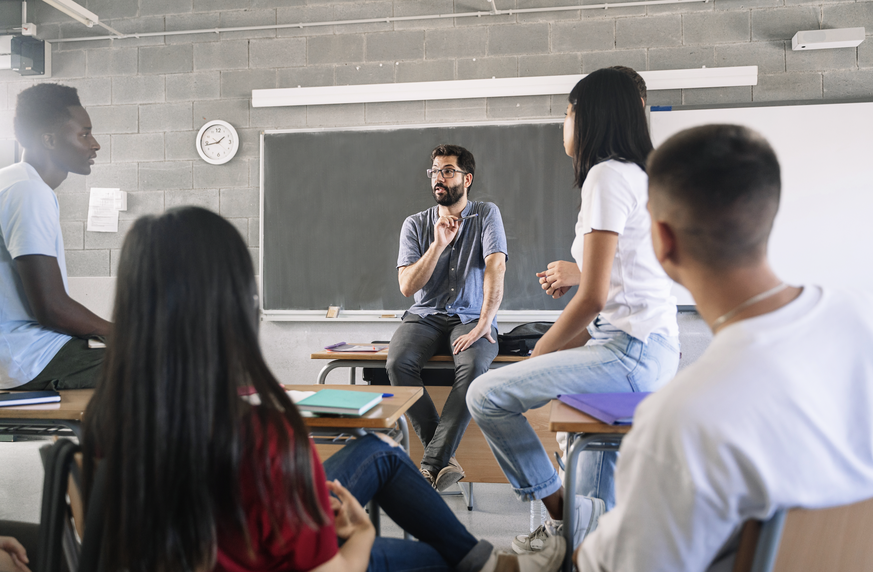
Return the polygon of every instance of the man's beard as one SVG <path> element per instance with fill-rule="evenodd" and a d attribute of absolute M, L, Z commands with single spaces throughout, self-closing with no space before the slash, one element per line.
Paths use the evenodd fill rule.
<path fill-rule="evenodd" d="M 463 182 L 453 187 L 447 185 L 437 184 L 432 190 L 434 198 L 439 205 L 448 207 L 453 205 L 460 201 L 464 194 L 464 189 Z M 442 198 L 438 197 L 436 191 L 439 187 L 446 191 Z"/>

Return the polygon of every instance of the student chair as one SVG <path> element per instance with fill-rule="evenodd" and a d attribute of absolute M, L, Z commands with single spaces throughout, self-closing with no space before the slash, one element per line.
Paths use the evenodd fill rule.
<path fill-rule="evenodd" d="M 99 565 L 100 541 L 103 531 L 102 520 L 98 515 L 102 513 L 105 470 L 98 469 L 95 479 L 94 491 L 87 516 L 83 502 L 81 478 L 82 458 L 79 445 L 68 439 L 60 439 L 53 444 L 44 446 L 40 450 L 45 471 L 37 556 L 32 572 L 97 572 Z M 83 534 L 87 527 L 90 533 L 87 537 Z"/>
<path fill-rule="evenodd" d="M 820 510 L 793 509 L 777 511 L 771 519 L 765 522 L 748 520 L 743 527 L 733 572 L 817 572 L 835 570 L 851 572 L 873 570 L 873 544 L 869 534 L 873 527 L 873 498 L 853 504 Z"/>

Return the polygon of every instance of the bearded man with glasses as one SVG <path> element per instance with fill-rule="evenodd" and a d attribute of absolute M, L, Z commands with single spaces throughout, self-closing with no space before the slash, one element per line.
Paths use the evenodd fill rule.
<path fill-rule="evenodd" d="M 457 145 L 440 145 L 432 151 L 432 167 L 426 171 L 437 206 L 407 217 L 402 228 L 397 266 L 400 290 L 405 297 L 414 296 L 415 304 L 404 314 L 402 323 L 391 339 L 386 368 L 392 385 L 423 387 L 421 372 L 423 365 L 435 354 L 451 351 L 455 365 L 455 380 L 440 417 L 427 391 L 407 413 L 425 449 L 421 465 L 421 474 L 438 491 L 446 490 L 461 479 L 465 473 L 453 456 L 471 418 L 465 402 L 468 387 L 475 378 L 486 372 L 498 352 L 496 314 L 502 299 L 507 249 L 507 244 L 500 210 L 492 203 L 467 200 L 474 179 L 475 159 L 469 151 Z"/>

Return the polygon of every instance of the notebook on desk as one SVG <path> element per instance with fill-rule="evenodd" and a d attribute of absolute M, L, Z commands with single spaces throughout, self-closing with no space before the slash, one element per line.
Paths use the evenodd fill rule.
<path fill-rule="evenodd" d="M 374 353 L 386 350 L 389 344 L 381 344 L 377 343 L 369 344 L 350 344 L 343 342 L 325 347 L 324 349 L 331 352 L 361 352 Z"/>
<path fill-rule="evenodd" d="M 298 402 L 297 407 L 302 411 L 307 411 L 318 414 L 345 415 L 359 417 L 371 409 L 382 400 L 382 393 L 323 389 Z"/>
<path fill-rule="evenodd" d="M 635 410 L 639 403 L 652 392 L 631 392 L 629 393 L 596 393 L 559 395 L 558 399 L 562 402 L 607 424 L 614 425 L 626 425 L 632 423 Z"/>
<path fill-rule="evenodd" d="M 0 393 L 0 407 L 9 406 L 19 406 L 59 402 L 61 401 L 60 393 L 53 391 L 24 391 L 14 392 Z"/>

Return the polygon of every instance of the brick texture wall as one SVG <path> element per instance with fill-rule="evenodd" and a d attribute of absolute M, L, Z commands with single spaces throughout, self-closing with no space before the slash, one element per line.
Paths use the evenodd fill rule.
<path fill-rule="evenodd" d="M 450 19 L 64 43 L 58 39 L 105 34 L 99 27 L 89 29 L 42 2 L 29 2 L 29 20 L 37 24 L 39 37 L 53 41 L 53 79 L 77 87 L 90 114 L 102 148 L 90 177 L 72 175 L 58 190 L 70 276 L 111 276 L 114 272 L 125 231 L 135 217 L 183 204 L 201 205 L 221 213 L 236 225 L 256 255 L 258 240 L 258 134 L 261 129 L 416 123 L 554 116 L 564 112 L 564 97 L 529 97 L 256 109 L 250 107 L 250 89 L 583 73 L 617 63 L 643 70 L 744 65 L 759 65 L 759 84 L 754 87 L 661 91 L 650 94 L 651 104 L 694 105 L 873 97 L 873 42 L 869 37 L 859 48 L 800 52 L 790 50 L 790 39 L 797 30 L 862 26 L 873 34 L 873 1 L 713 0 L 706 3 L 653 7 L 616 8 L 538 14 Z M 110 25 L 123 32 L 149 32 L 489 10 L 486 0 L 321 1 L 317 0 L 88 0 L 82 3 Z M 129 192 L 129 206 L 117 235 L 85 232 L 88 192 L 91 186 L 115 186 Z M 198 128 L 210 119 L 226 119 L 238 129 L 242 143 L 237 157 L 224 166 L 210 166 L 200 159 L 193 144 Z M 12 72 L 0 72 L 0 137 L 11 137 L 11 120 L 18 92 L 33 83 Z M 580 0 L 496 0 L 500 9 L 579 4 Z M 20 24 L 20 4 L 6 1 L 0 8 L 0 24 L 8 28 Z"/>

